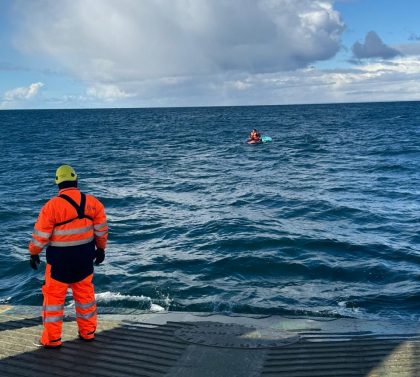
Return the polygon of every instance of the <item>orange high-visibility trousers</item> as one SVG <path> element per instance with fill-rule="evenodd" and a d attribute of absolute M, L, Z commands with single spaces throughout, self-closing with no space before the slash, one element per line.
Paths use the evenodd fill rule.
<path fill-rule="evenodd" d="M 47 263 L 45 274 L 45 283 L 42 288 L 44 298 L 42 315 L 43 319 L 44 329 L 41 339 L 41 343 L 45 346 L 57 346 L 61 345 L 61 339 L 65 299 L 68 288 L 72 288 L 73 297 L 75 302 L 76 318 L 80 336 L 85 339 L 93 339 L 97 323 L 97 317 L 96 304 L 94 292 L 94 286 L 92 282 L 93 274 L 91 274 L 81 281 L 73 283 L 64 283 L 54 279 L 51 276 L 51 265 Z"/>

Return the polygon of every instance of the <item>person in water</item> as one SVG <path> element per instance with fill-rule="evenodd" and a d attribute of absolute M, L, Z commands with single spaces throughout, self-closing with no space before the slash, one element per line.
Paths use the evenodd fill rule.
<path fill-rule="evenodd" d="M 249 140 L 247 141 L 256 141 L 256 142 L 261 140 L 261 134 L 255 129 L 253 129 L 250 134 L 249 136 Z"/>

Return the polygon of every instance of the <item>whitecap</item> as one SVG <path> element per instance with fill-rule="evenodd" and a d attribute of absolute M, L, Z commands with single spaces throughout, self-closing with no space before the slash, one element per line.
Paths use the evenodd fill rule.
<path fill-rule="evenodd" d="M 164 312 L 165 310 L 166 309 L 161 306 L 156 304 L 153 304 L 152 302 L 150 309 L 151 312 Z"/>
<path fill-rule="evenodd" d="M 99 302 L 107 303 L 115 301 L 121 301 L 142 302 L 151 302 L 152 300 L 151 298 L 146 296 L 124 295 L 118 292 L 112 292 L 106 291 L 108 292 L 96 293 L 95 295 L 96 301 Z"/>
<path fill-rule="evenodd" d="M 98 304 L 103 303 L 107 304 L 107 303 L 119 301 L 140 302 L 150 304 L 149 310 L 152 312 L 163 312 L 169 309 L 170 304 L 171 300 L 168 295 L 164 298 L 163 303 L 164 306 L 158 305 L 160 304 L 153 303 L 152 298 L 143 295 L 139 296 L 133 295 L 125 295 L 118 292 L 114 292 L 106 291 L 107 292 L 96 293 L 95 298 Z M 66 307 L 70 308 L 74 307 L 74 300 L 71 300 Z"/>
<path fill-rule="evenodd" d="M 0 304 L 5 304 L 9 302 L 10 302 L 10 301 L 12 297 L 10 296 L 11 297 L 0 298 Z"/>

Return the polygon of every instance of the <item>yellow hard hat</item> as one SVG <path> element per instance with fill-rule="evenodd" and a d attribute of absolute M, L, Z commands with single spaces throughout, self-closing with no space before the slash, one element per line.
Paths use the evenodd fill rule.
<path fill-rule="evenodd" d="M 77 179 L 77 175 L 75 171 L 71 166 L 67 165 L 62 165 L 56 170 L 55 182 L 57 185 L 65 181 L 76 181 Z"/>

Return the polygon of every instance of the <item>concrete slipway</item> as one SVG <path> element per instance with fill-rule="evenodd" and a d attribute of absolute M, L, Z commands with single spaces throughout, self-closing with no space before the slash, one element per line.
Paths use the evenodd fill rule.
<path fill-rule="evenodd" d="M 234 377 L 262 376 L 315 377 L 372 376 L 420 377 L 420 323 L 378 322 L 346 318 L 338 319 L 268 316 L 228 316 L 216 314 L 172 312 L 164 313 L 148 313 L 132 310 L 117 309 L 100 313 L 96 341 L 87 343 L 76 338 L 77 330 L 72 309 L 66 309 L 66 317 L 63 330 L 63 347 L 57 350 L 47 350 L 35 346 L 34 341 L 39 337 L 42 327 L 39 307 L 4 306 L 0 307 L 0 376 L 34 377 L 39 376 L 137 376 Z"/>

